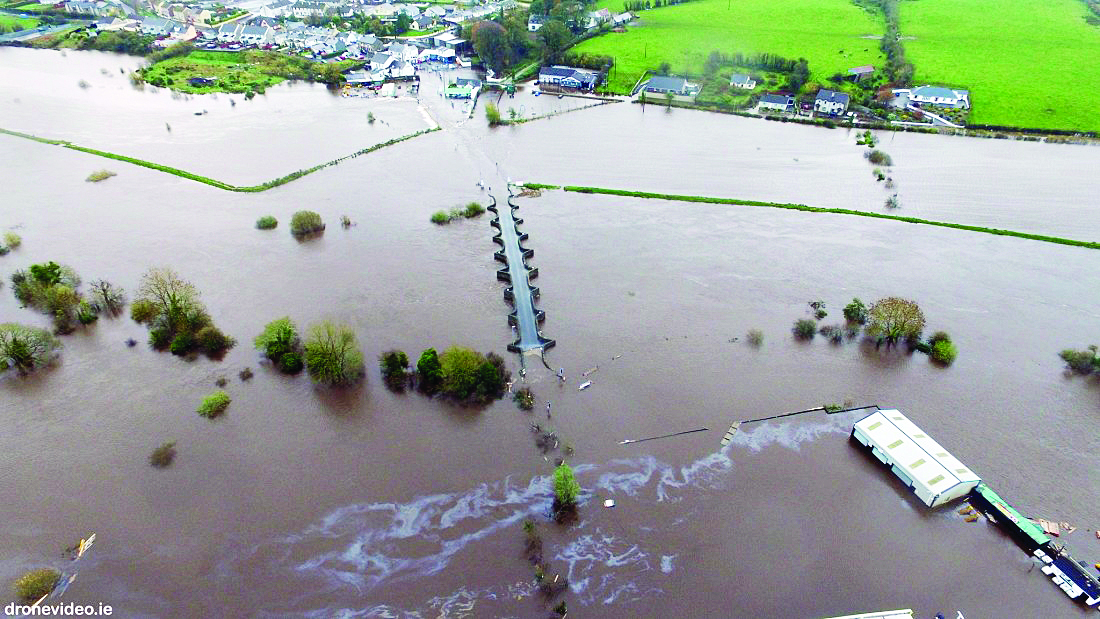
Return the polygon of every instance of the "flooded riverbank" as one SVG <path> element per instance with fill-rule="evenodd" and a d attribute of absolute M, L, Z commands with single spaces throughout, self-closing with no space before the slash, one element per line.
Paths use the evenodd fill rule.
<path fill-rule="evenodd" d="M 490 132 L 480 118 L 327 169 L 266 194 L 233 194 L 123 163 L 104 184 L 82 181 L 101 159 L 2 135 L 0 227 L 18 226 L 24 247 L 0 259 L 0 276 L 47 259 L 72 265 L 87 281 L 102 276 L 133 292 L 145 268 L 170 265 L 199 287 L 214 320 L 239 342 L 222 362 L 184 360 L 122 343 L 147 333 L 126 317 L 66 337 L 60 365 L 25 381 L 7 377 L 0 386 L 0 461 L 5 522 L 0 527 L 0 580 L 9 581 L 27 567 L 57 563 L 60 550 L 93 530 L 100 540 L 65 599 L 105 601 L 135 617 L 260 616 L 543 616 L 546 606 L 534 597 L 519 521 L 548 511 L 550 465 L 533 446 L 529 424 L 547 421 L 504 400 L 479 411 L 385 390 L 373 362 L 383 350 L 464 345 L 503 353 L 510 338 L 487 217 L 439 227 L 427 221 L 432 211 L 486 198 L 474 183 L 502 177 L 720 195 L 819 203 L 879 195 L 860 150 L 828 131 L 749 121 L 611 105 Z M 550 564 L 566 570 L 574 586 L 565 598 L 577 614 L 607 616 L 820 616 L 890 607 L 981 616 L 1074 617 L 1082 614 L 990 526 L 965 523 L 951 510 L 929 514 L 846 437 L 852 419 L 831 416 L 752 425 L 725 451 L 717 445 L 729 422 L 847 400 L 900 408 L 1025 512 L 1094 527 L 1100 526 L 1100 481 L 1088 457 L 1099 449 L 1100 393 L 1085 381 L 1064 378 L 1057 350 L 1094 342 L 1100 252 L 953 231 L 803 213 L 550 192 L 519 202 L 537 265 L 552 366 L 566 368 L 566 386 L 542 368 L 529 373 L 537 397 L 553 401 L 553 427 L 571 446 L 587 500 L 575 527 L 542 524 Z M 857 344 L 795 343 L 788 332 L 810 299 L 826 299 L 832 324 L 853 295 L 870 301 L 891 294 L 920 302 L 933 329 L 949 330 L 961 352 L 953 367 L 938 369 L 920 355 L 869 354 Z M 287 314 L 301 325 L 332 318 L 355 327 L 370 371 L 365 385 L 349 392 L 328 391 L 264 367 L 249 342 L 266 322 Z M 1002 191 L 995 174 L 969 184 L 974 195 L 999 194 L 1007 227 L 1076 225 L 1078 231 L 1100 227 L 1075 201 L 1090 185 L 1034 177 L 1041 202 Z M 258 161 L 215 148 L 202 165 L 234 165 L 243 178 L 294 165 L 305 153 L 276 150 Z M 316 209 L 330 225 L 321 239 L 298 244 L 284 228 L 290 212 Z M 207 422 L 193 410 L 222 374 L 234 401 L 223 419 Z M 951 201 L 947 180 L 922 207 L 948 218 L 981 217 L 979 207 Z M 1001 142 L 1001 174 L 1035 164 L 1034 144 Z M 904 190 L 903 170 L 931 169 L 937 152 L 890 148 Z M 46 325 L 46 317 L 19 307 L 6 286 L 0 293 L 0 320 Z M 167 471 L 148 467 L 147 453 L 166 440 L 178 440 L 179 457 Z M 623 447 L 618 441 L 701 426 L 707 433 Z M 318 110 L 313 121 L 335 135 L 344 111 Z M 253 230 L 255 217 L 271 213 L 283 223 L 273 233 Z M 238 139 L 263 145 L 268 118 Z M 759 351 L 743 342 L 752 327 L 766 333 Z M 591 389 L 576 391 L 581 372 L 596 366 Z M 104 136 L 131 120 L 92 122 Z M 24 111 L 22 131 L 50 126 Z M 334 224 L 342 213 L 359 224 L 345 231 Z M 1095 149 L 1054 145 L 1088 159 Z M 243 384 L 235 373 L 248 366 L 257 376 Z M 786 157 L 804 165 L 793 182 Z M 728 153 L 709 150 L 729 134 Z M 83 172 L 48 178 L 58 168 Z"/>

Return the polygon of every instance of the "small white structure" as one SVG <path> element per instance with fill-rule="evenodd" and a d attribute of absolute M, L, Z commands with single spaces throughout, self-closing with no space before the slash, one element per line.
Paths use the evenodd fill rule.
<path fill-rule="evenodd" d="M 982 480 L 897 410 L 882 409 L 856 422 L 851 435 L 862 444 L 871 448 L 872 453 L 881 461 L 891 467 L 892 472 L 908 486 L 927 506 L 932 507 L 950 502 L 965 495 Z"/>

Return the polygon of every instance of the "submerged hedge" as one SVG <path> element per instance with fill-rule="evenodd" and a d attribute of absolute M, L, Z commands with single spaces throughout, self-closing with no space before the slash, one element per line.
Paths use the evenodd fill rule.
<path fill-rule="evenodd" d="M 726 198 L 656 193 L 578 186 L 564 186 L 563 191 L 593 194 L 600 194 L 675 201 L 768 207 L 819 213 L 828 213 L 850 215 L 941 227 L 1005 236 L 1092 249 L 1100 249 L 1100 242 L 1092 242 L 1024 232 L 948 222 L 928 220 L 913 217 L 841 208 L 816 207 L 792 203 L 782 203 Z M 538 187 L 549 188 L 553 186 L 530 183 L 524 186 L 532 188 Z"/>
<path fill-rule="evenodd" d="M 152 169 L 209 185 L 223 190 L 237 192 L 261 192 L 287 183 L 327 167 L 336 165 L 345 160 L 369 153 L 440 129 L 436 127 L 423 130 L 368 147 L 354 153 L 302 170 L 253 186 L 238 186 L 176 168 L 127 156 L 76 145 L 66 141 L 48 139 L 0 128 L 1 133 L 49 144 L 62 146 L 75 150 Z"/>

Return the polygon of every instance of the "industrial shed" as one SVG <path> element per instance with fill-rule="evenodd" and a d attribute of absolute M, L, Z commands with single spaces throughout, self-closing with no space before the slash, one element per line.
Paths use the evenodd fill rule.
<path fill-rule="evenodd" d="M 877 410 L 856 423 L 851 435 L 863 445 L 868 447 L 879 460 L 891 467 L 892 472 L 914 491 L 917 496 L 930 507 L 944 504 L 966 495 L 980 483 L 981 479 L 924 432 L 898 410 Z"/>

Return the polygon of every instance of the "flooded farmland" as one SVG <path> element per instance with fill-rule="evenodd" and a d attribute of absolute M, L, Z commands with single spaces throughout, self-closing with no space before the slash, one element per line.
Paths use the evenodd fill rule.
<path fill-rule="evenodd" d="M 29 567 L 64 564 L 59 552 L 93 530 L 99 540 L 64 599 L 111 603 L 126 617 L 541 617 L 548 614 L 523 554 L 522 518 L 540 520 L 549 563 L 573 584 L 564 598 L 579 617 L 816 617 L 897 607 L 971 617 L 1077 617 L 1085 613 L 1036 572 L 1013 544 L 985 522 L 967 523 L 952 509 L 930 512 L 847 438 L 854 416 L 817 414 L 750 424 L 724 449 L 718 439 L 731 422 L 844 401 L 901 409 L 1024 512 L 1100 529 L 1100 478 L 1092 458 L 1100 449 L 1100 388 L 1064 375 L 1056 351 L 1099 341 L 1100 251 L 854 217 L 553 192 L 518 201 L 539 275 L 550 366 L 566 368 L 565 386 L 541 365 L 527 365 L 540 406 L 526 414 L 506 399 L 475 410 L 385 389 L 373 362 L 382 351 L 460 345 L 503 354 L 517 376 L 520 359 L 503 351 L 510 338 L 487 217 L 434 227 L 431 212 L 487 197 L 475 184 L 483 179 L 503 202 L 505 178 L 881 210 L 885 192 L 846 132 L 618 103 L 494 131 L 434 98 L 347 99 L 304 84 L 278 86 L 250 102 L 134 91 L 119 70 L 132 58 L 70 53 L 61 64 L 55 52 L 0 49 L 0 127 L 146 158 L 236 183 L 258 182 L 427 127 L 422 109 L 444 129 L 349 161 L 262 194 L 235 194 L 136 166 L 0 134 L 0 227 L 18 230 L 24 246 L 0 259 L 0 277 L 47 259 L 73 266 L 87 281 L 103 277 L 133 292 L 150 266 L 170 266 L 198 287 L 215 321 L 239 342 L 222 361 L 186 360 L 147 349 L 145 328 L 124 317 L 66 336 L 59 365 L 27 379 L 0 380 L 0 505 L 0 579 L 8 583 Z M 900 134 L 883 136 L 905 215 L 1100 240 L 1098 148 Z M 827 301 L 831 324 L 852 296 L 869 301 L 894 294 L 920 302 L 931 330 L 949 330 L 961 353 L 952 368 L 933 367 L 925 356 L 791 339 L 790 326 L 815 298 Z M 249 345 L 265 323 L 287 314 L 301 326 L 327 318 L 354 326 L 368 363 L 368 379 L 360 388 L 334 392 L 273 371 Z M 585 497 L 577 524 L 549 523 L 551 465 L 533 445 L 530 423 L 549 425 L 570 445 Z M 285 229 L 292 211 L 317 210 L 330 226 L 321 238 L 299 244 Z M 224 375 L 234 402 L 221 420 L 202 420 L 194 408 Z M 8 286 L 0 290 L 0 321 L 47 325 L 47 317 L 19 306 Z M 151 448 L 175 439 L 180 456 L 166 471 L 146 465 Z M 619 441 L 700 427 L 711 431 L 631 446 Z M 524 110 L 576 103 L 519 94 Z M 259 232 L 252 224 L 265 213 L 280 218 L 279 229 Z M 119 173 L 104 183 L 83 181 L 101 167 Z M 745 344 L 749 328 L 765 332 L 760 350 Z M 553 420 L 540 413 L 541 400 L 553 400 Z M 344 231 L 335 223 L 344 213 L 358 224 Z M 368 110 L 390 125 L 365 125 Z M 257 372 L 248 383 L 236 378 L 245 366 Z"/>

